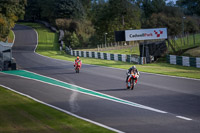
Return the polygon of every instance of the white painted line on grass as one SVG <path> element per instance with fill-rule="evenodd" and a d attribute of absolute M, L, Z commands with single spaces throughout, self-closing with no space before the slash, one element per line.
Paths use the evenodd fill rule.
<path fill-rule="evenodd" d="M 19 92 L 15 90 L 0 84 L 0 86 L 16 93 L 29 98 L 35 101 L 50 107 L 65 113 L 75 117 L 86 121 L 102 127 L 118 133 L 125 133 L 121 131 L 107 126 L 97 122 L 90 120 L 86 118 L 84 118 L 82 117 L 67 111 L 52 105 L 39 100 L 23 93 Z"/>
<path fill-rule="evenodd" d="M 178 118 L 190 121 L 193 119 L 182 116 L 175 116 Z"/>

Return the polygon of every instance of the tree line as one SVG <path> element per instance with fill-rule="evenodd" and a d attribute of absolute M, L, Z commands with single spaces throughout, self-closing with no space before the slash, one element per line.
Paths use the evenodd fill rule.
<path fill-rule="evenodd" d="M 65 35 L 63 39 L 66 45 L 75 48 L 81 48 L 96 47 L 96 45 L 104 43 L 105 39 L 105 34 L 106 32 L 108 42 L 114 42 L 114 31 L 127 30 L 132 29 L 151 28 L 168 27 L 168 35 L 174 37 L 181 34 L 186 33 L 195 33 L 199 31 L 200 27 L 200 21 L 199 17 L 200 13 L 200 0 L 179 0 L 175 3 L 171 2 L 166 3 L 166 0 L 41 0 L 27 0 L 27 6 L 26 4 L 26 0 L 18 0 L 23 7 L 25 6 L 25 19 L 30 21 L 39 20 L 44 20 L 50 23 L 60 29 L 65 30 Z M 2 14 L 2 9 L 1 7 L 6 5 L 1 3 L 0 10 L 0 14 Z M 2 0 L 6 3 L 5 1 L 17 1 L 15 0 Z M 0 25 L 2 25 L 1 20 L 2 17 L 0 15 Z M 24 12 L 24 8 L 19 9 Z M 24 13 L 19 14 L 24 16 Z M 14 15 L 19 18 L 17 14 Z M 18 6 L 14 7 L 17 8 Z"/>
<path fill-rule="evenodd" d="M 0 0 L 0 41 L 6 41 L 8 35 L 12 27 L 13 28 L 15 24 L 15 22 L 19 19 L 23 19 L 25 12 L 25 6 L 27 1 L 25 0 Z"/>

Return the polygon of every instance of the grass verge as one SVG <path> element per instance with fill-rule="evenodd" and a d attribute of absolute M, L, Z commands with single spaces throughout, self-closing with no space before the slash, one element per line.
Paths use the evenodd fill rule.
<path fill-rule="evenodd" d="M 199 68 L 189 67 L 180 66 L 176 65 L 172 65 L 164 62 L 159 62 L 161 63 L 156 63 L 141 65 L 136 65 L 139 71 L 152 73 L 168 75 L 175 76 L 186 77 L 191 78 L 200 79 L 200 70 Z M 117 68 L 126 69 L 127 69 L 133 65 L 132 63 L 129 63 L 117 61 L 112 61 L 97 59 L 91 58 L 87 58 L 81 57 L 83 63 L 88 64 L 104 66 Z M 52 50 L 46 49 L 48 50 L 42 49 L 41 49 L 40 45 L 40 41 L 39 41 L 39 45 L 36 52 L 42 55 L 57 59 L 65 60 L 70 61 L 74 61 L 75 57 L 74 56 L 66 55 L 65 52 L 61 52 L 55 49 L 56 50 Z M 40 28 L 39 24 L 33 24 L 29 25 L 36 29 L 39 35 L 39 40 L 40 40 L 49 47 L 48 43 L 45 43 L 46 38 L 42 37 L 45 35 L 41 35 L 41 30 L 46 30 L 48 29 L 38 28 L 39 26 Z M 55 41 L 56 40 L 52 40 L 51 45 L 51 47 L 56 47 L 54 43 Z M 45 32 L 47 33 L 42 33 L 45 34 L 49 34 L 50 31 Z"/>
<path fill-rule="evenodd" d="M 8 43 L 13 43 L 14 39 L 14 35 L 13 31 L 10 30 L 8 37 Z"/>
<path fill-rule="evenodd" d="M 140 65 L 135 64 L 139 71 L 151 73 L 167 75 L 173 76 L 184 77 L 199 79 L 200 79 L 200 70 L 199 68 L 189 67 L 174 65 L 169 64 L 164 62 L 159 62 L 161 63 L 154 63 L 150 64 Z M 127 69 L 129 68 L 134 64 L 130 63 L 123 62 L 117 61 L 112 61 L 97 59 L 91 58 L 87 58 L 81 57 L 81 60 L 86 64 L 98 65 L 103 66 L 116 68 Z M 55 51 L 40 51 L 39 54 L 50 57 L 56 59 L 58 59 L 70 61 L 74 61 L 75 57 L 74 56 L 66 55 L 65 52 Z"/>
<path fill-rule="evenodd" d="M 122 49 L 118 50 L 113 50 L 103 51 L 99 51 L 101 52 L 115 54 L 124 54 L 129 55 L 133 54 L 136 55 L 140 55 L 139 50 L 139 46 L 135 46 L 131 48 Z"/>
<path fill-rule="evenodd" d="M 185 56 L 196 57 L 200 57 L 200 47 L 196 47 L 198 48 L 195 48 L 188 50 L 182 54 Z"/>
<path fill-rule="evenodd" d="M 108 50 L 98 51 L 99 52 L 107 53 L 114 54 L 124 54 L 129 55 L 133 54 L 136 55 L 140 55 L 139 48 L 139 46 L 133 46 L 129 48 L 117 49 L 117 48 L 112 50 Z M 78 49 L 76 50 L 83 51 L 92 51 L 97 52 L 97 47 L 95 50 L 95 48 L 93 49 Z"/>
<path fill-rule="evenodd" d="M 195 47 L 200 46 L 200 34 L 197 34 L 193 35 L 189 35 L 185 37 L 181 38 L 183 39 L 179 38 L 175 40 L 175 45 L 172 40 L 170 40 L 174 47 L 176 51 L 184 50 Z M 172 47 L 168 47 L 168 50 L 171 52 L 173 52 L 171 48 Z"/>
<path fill-rule="evenodd" d="M 84 132 L 91 133 L 95 132 L 104 133 L 110 133 L 111 131 L 90 123 L 76 118 L 61 112 L 49 107 L 34 101 L 30 99 L 15 93 L 11 91 L 4 88 L 0 87 L 0 131 L 1 133 L 6 132 L 6 133 L 13 132 L 17 132 L 22 133 L 20 132 L 35 133 L 41 133 L 48 132 L 52 133 L 56 132 L 63 133 L 86 133 Z"/>
<path fill-rule="evenodd" d="M 38 35 L 38 44 L 39 44 L 36 50 L 36 52 L 41 51 L 50 51 L 54 50 L 57 51 L 59 50 L 58 37 L 59 39 L 58 33 L 51 32 L 51 31 L 44 26 L 40 24 L 34 23 L 27 23 L 26 23 L 21 22 L 17 24 L 20 24 L 25 25 L 31 27 L 32 27 L 37 31 Z"/>

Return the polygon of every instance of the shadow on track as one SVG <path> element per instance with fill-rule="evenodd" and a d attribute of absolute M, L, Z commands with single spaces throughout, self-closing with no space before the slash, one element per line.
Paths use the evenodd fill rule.
<path fill-rule="evenodd" d="M 101 92 L 114 91 L 124 91 L 128 89 L 125 88 L 122 88 L 118 89 L 107 89 L 101 90 L 97 90 L 95 91 Z"/>

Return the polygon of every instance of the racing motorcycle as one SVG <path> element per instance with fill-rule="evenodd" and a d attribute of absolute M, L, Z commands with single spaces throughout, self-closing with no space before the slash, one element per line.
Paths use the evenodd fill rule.
<path fill-rule="evenodd" d="M 81 62 L 76 62 L 75 67 L 75 72 L 78 73 L 79 73 L 81 66 Z"/>
<path fill-rule="evenodd" d="M 136 82 L 138 77 L 140 76 L 136 74 L 138 73 L 131 73 L 130 75 L 129 73 L 128 82 L 126 83 L 127 89 L 129 89 L 133 90 L 137 82 Z"/>

